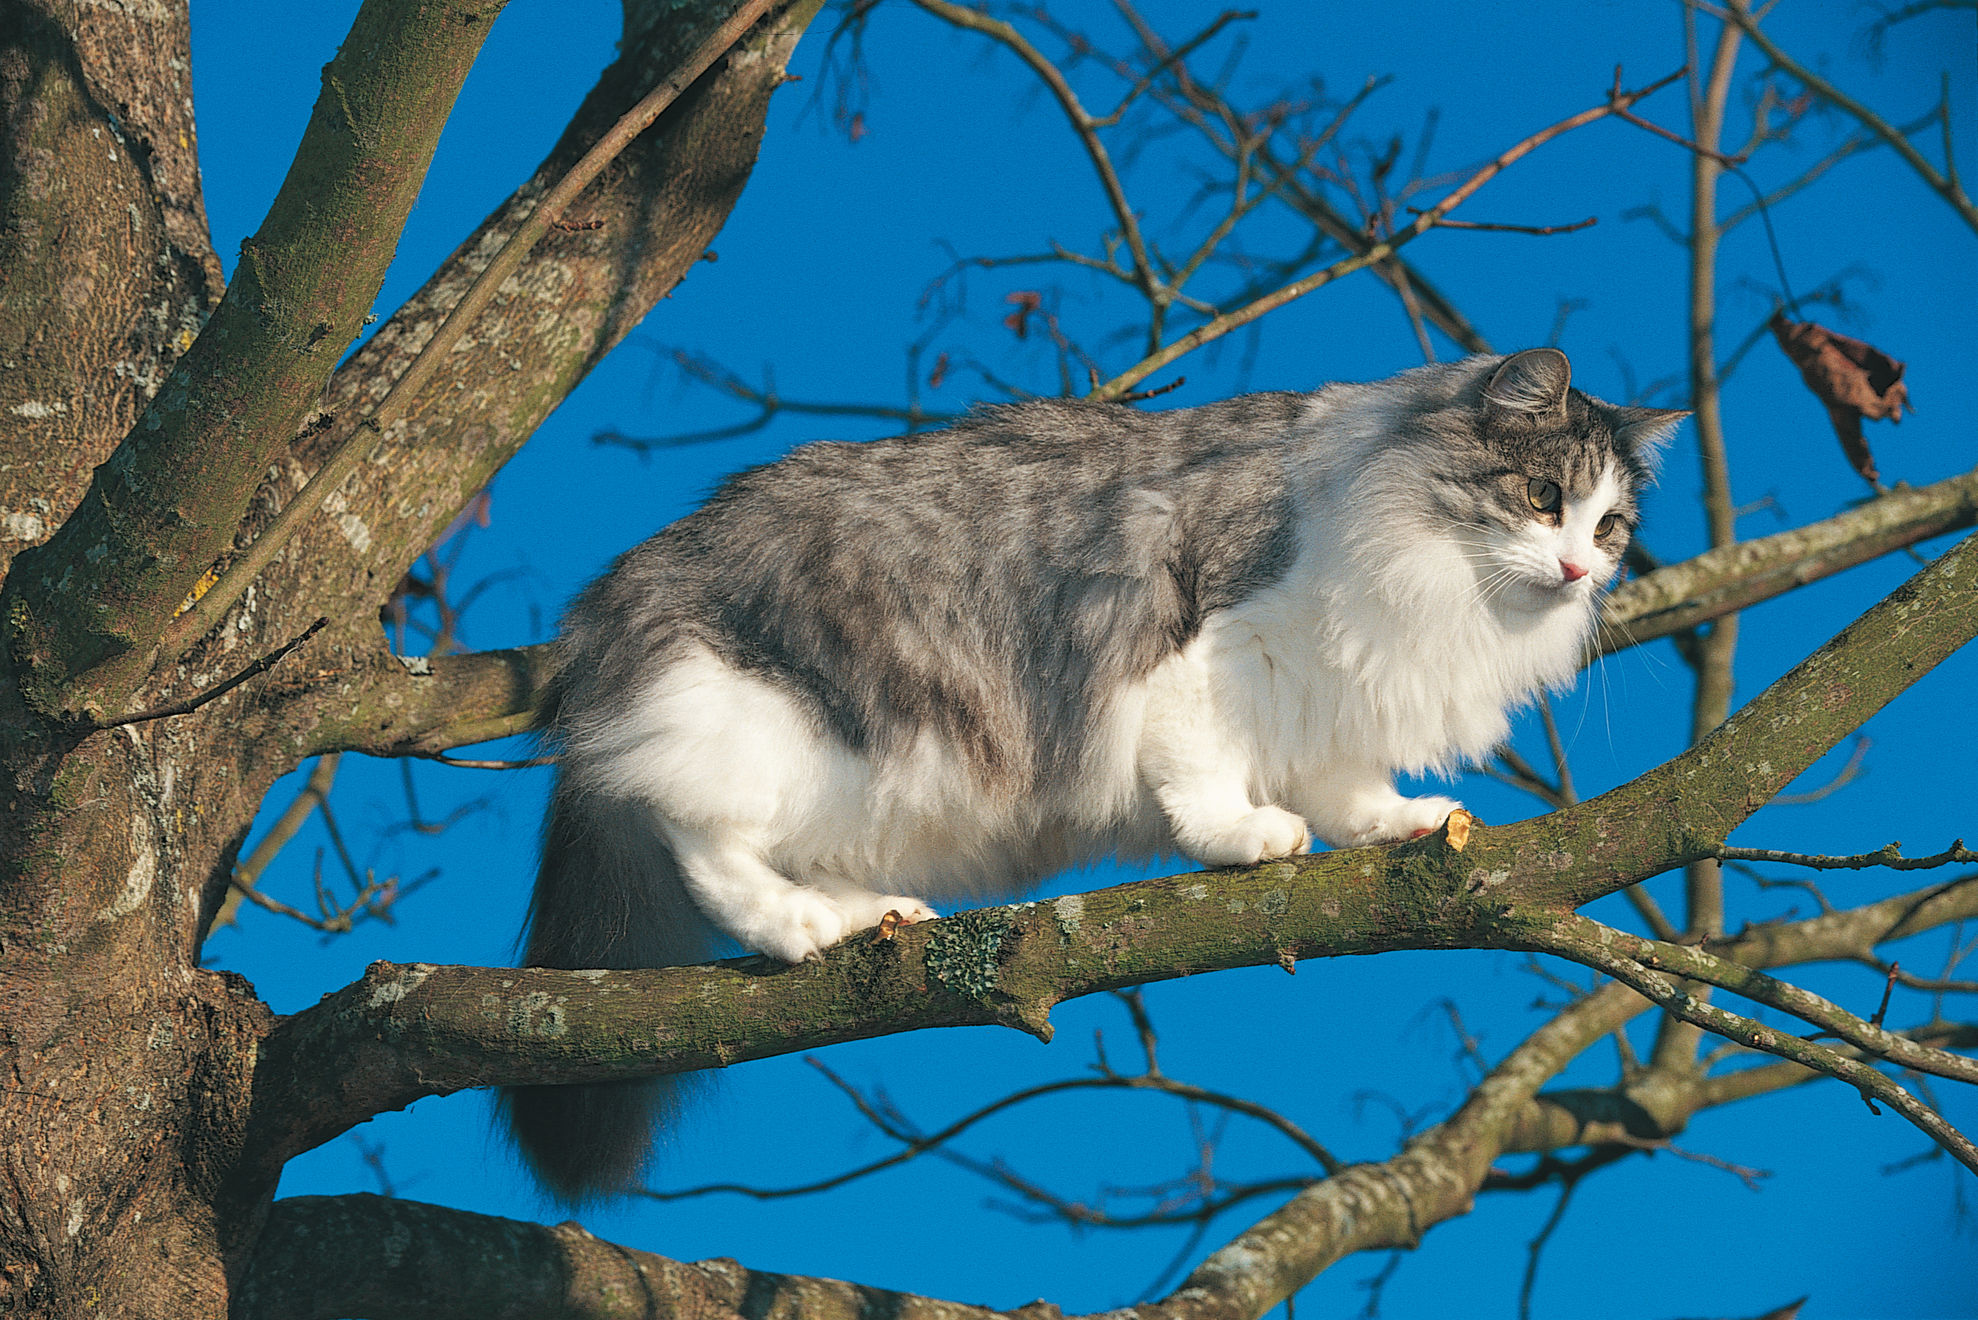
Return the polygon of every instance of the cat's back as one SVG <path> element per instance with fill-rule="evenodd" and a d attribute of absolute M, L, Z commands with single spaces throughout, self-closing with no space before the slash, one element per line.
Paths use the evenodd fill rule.
<path fill-rule="evenodd" d="M 1204 614 L 1272 579 L 1290 559 L 1295 538 L 1285 472 L 1287 440 L 1298 430 L 1311 396 L 1269 392 L 1168 412 L 1056 399 L 982 408 L 948 429 L 858 443 L 818 442 L 726 479 L 704 506 L 627 553 L 572 605 L 563 637 L 581 688 L 617 689 L 685 642 L 700 644 L 748 670 L 779 676 L 817 695 L 849 734 L 903 711 L 960 723 L 982 693 L 1061 692 L 1100 675 L 1139 673 L 1192 634 Z"/>
<path fill-rule="evenodd" d="M 819 589 L 879 588 L 896 579 L 982 578 L 993 565 L 1119 568 L 1134 548 L 1123 544 L 1151 499 L 1171 510 L 1179 538 L 1218 537 L 1220 525 L 1256 518 L 1284 499 L 1283 444 L 1298 423 L 1310 396 L 1274 391 L 1186 409 L 1151 413 L 1120 405 L 1055 399 L 980 408 L 951 428 L 862 442 L 821 441 L 800 446 L 781 459 L 731 475 L 702 507 L 626 554 L 596 592 L 644 600 L 655 609 L 701 601 L 707 593 L 747 595 L 751 581 L 813 576 Z"/>

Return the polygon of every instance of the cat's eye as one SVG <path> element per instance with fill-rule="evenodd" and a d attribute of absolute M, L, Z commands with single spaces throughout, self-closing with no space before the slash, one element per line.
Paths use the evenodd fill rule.
<path fill-rule="evenodd" d="M 1613 533 L 1618 527 L 1621 521 L 1619 515 L 1614 513 L 1610 513 L 1601 517 L 1598 521 L 1595 528 L 1595 535 L 1597 539 L 1604 539 Z"/>
<path fill-rule="evenodd" d="M 1532 478 L 1528 484 L 1527 494 L 1531 506 L 1536 512 L 1554 515 L 1558 514 L 1562 506 L 1562 491 L 1558 484 L 1548 480 L 1539 478 Z"/>

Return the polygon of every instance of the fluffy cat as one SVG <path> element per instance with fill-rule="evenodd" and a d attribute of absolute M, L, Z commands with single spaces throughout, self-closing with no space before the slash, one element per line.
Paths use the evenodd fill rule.
<path fill-rule="evenodd" d="M 789 963 L 810 958 L 889 912 L 930 920 L 929 900 L 1014 895 L 1056 869 L 1106 856 L 1181 854 L 1207 866 L 1244 864 L 1308 850 L 1313 836 L 1344 847 L 1392 841 L 1436 829 L 1456 802 L 1396 793 L 1396 772 L 1444 771 L 1487 753 L 1505 737 L 1509 711 L 1576 673 L 1595 614 L 1596 590 L 1617 571 L 1655 446 L 1684 414 L 1608 405 L 1572 388 L 1564 354 L 1543 349 L 1419 368 L 1377 383 L 1253 395 L 1170 413 L 1059 400 L 983 408 L 950 430 L 861 443 L 816 443 L 729 479 L 703 507 L 623 556 L 570 607 L 548 740 L 560 757 L 525 950 L 529 965 L 622 968 L 699 962 L 727 939 Z M 503 1101 L 518 1144 L 549 1190 L 572 1202 L 635 1183 L 668 1093 L 659 1082 L 510 1089 Z"/>

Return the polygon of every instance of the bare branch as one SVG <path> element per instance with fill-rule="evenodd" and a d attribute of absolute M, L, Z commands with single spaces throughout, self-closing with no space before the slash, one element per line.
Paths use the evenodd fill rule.
<path fill-rule="evenodd" d="M 1097 399 L 1114 399 L 1150 375 L 1197 348 L 1335 280 L 1384 260 L 1429 229 L 1511 164 L 1556 137 L 1607 116 L 1646 97 L 1680 76 L 1680 71 L 1636 91 L 1610 97 L 1609 102 L 1570 117 L 1533 134 L 1503 152 L 1467 178 L 1437 204 L 1385 240 L 1210 321 L 1146 357 L 1087 396 Z"/>
<path fill-rule="evenodd" d="M 1932 869 L 1948 865 L 1978 862 L 1978 853 L 1964 846 L 1960 838 L 1941 853 L 1919 858 L 1902 857 L 1900 842 L 1893 842 L 1872 852 L 1845 856 L 1831 856 L 1727 846 L 1715 849 L 1712 854 L 1721 860 L 1776 863 L 1825 870 L 1883 868 L 1902 871 Z"/>
<path fill-rule="evenodd" d="M 253 678 L 269 670 L 319 632 L 329 621 L 327 617 L 319 617 L 295 638 L 256 660 L 234 675 L 185 698 L 135 713 L 93 721 L 91 727 L 101 730 L 186 715 L 213 701 Z"/>
<path fill-rule="evenodd" d="M 1943 198 L 1974 231 L 1978 231 L 1978 209 L 1953 175 L 1937 171 L 1899 129 L 1786 54 L 1763 31 L 1742 0 L 1731 0 L 1720 10 L 1706 4 L 1701 6 L 1742 30 L 1778 68 L 1827 101 L 1853 116 L 1903 158 L 1931 189 Z"/>
<path fill-rule="evenodd" d="M 1872 1108 L 1874 1099 L 1887 1103 L 1974 1172 L 1978 1172 L 1978 1146 L 1906 1089 L 1868 1065 L 1838 1051 L 1769 1028 L 1699 998 L 1609 945 L 1608 937 L 1585 937 L 1578 927 L 1597 925 L 1576 917 L 1543 934 L 1535 934 L 1531 946 L 1593 967 L 1636 991 L 1682 1021 L 1847 1082 L 1861 1092 Z M 1614 947 L 1633 947 L 1633 940 L 1615 931 Z"/>

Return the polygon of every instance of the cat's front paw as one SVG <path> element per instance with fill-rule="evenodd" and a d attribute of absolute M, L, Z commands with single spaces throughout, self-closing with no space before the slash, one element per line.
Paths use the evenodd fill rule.
<path fill-rule="evenodd" d="M 843 941 L 859 925 L 836 900 L 814 889 L 794 887 L 780 896 L 774 906 L 758 910 L 744 928 L 733 932 L 738 940 L 748 948 L 790 964 L 820 959 L 823 950 Z"/>
<path fill-rule="evenodd" d="M 1255 809 L 1218 833 L 1193 840 L 1187 850 L 1196 861 L 1209 866 L 1251 865 L 1262 861 L 1310 851 L 1311 836 L 1303 818 L 1276 806 L 1268 805 Z"/>
<path fill-rule="evenodd" d="M 1397 842 L 1426 835 L 1441 827 L 1451 813 L 1462 806 L 1459 801 L 1440 796 L 1399 798 L 1375 816 L 1356 822 L 1337 842 L 1343 847 L 1361 847 Z"/>

